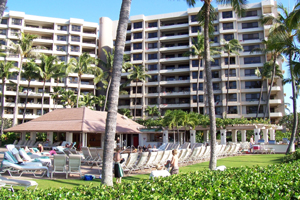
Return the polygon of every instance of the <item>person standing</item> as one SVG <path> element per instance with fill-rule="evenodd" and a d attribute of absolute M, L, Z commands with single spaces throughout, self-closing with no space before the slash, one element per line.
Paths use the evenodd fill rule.
<path fill-rule="evenodd" d="M 253 134 L 250 139 L 250 151 L 251 153 L 253 148 L 254 142 L 253 136 L 254 138 Z"/>
<path fill-rule="evenodd" d="M 114 160 L 115 162 L 114 167 L 114 171 L 117 185 L 119 183 L 121 183 L 121 180 L 123 176 L 123 172 L 122 168 L 120 164 L 121 159 L 122 161 L 121 157 L 120 152 L 121 151 L 119 147 L 116 150 L 116 152 L 114 156 Z"/>
<path fill-rule="evenodd" d="M 176 174 L 180 173 L 179 172 L 178 158 L 177 153 L 178 153 L 177 149 L 173 149 L 175 150 L 172 150 L 172 154 L 173 156 L 170 162 L 169 160 L 168 160 L 165 166 L 168 168 L 170 164 L 171 169 L 170 173 L 171 175 Z"/>

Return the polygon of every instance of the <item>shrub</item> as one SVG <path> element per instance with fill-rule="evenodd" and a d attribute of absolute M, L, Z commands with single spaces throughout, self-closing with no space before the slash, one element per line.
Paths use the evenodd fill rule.
<path fill-rule="evenodd" d="M 300 158 L 300 149 L 297 149 L 296 151 L 287 155 L 283 158 L 283 163 L 287 163 L 295 160 L 299 160 Z"/>
<path fill-rule="evenodd" d="M 143 180 L 136 182 L 127 182 L 109 187 L 100 184 L 97 186 L 82 186 L 71 189 L 62 188 L 56 189 L 51 188 L 42 190 L 30 191 L 19 190 L 14 193 L 12 193 L 6 189 L 0 189 L 0 196 L 4 199 L 95 199 L 295 199 L 300 198 L 300 175 L 299 161 L 294 161 L 287 164 L 271 165 L 264 167 L 257 166 L 252 168 L 248 167 L 234 168 L 229 168 L 224 171 L 214 171 L 206 170 L 189 173 L 184 173 L 154 180 Z"/>

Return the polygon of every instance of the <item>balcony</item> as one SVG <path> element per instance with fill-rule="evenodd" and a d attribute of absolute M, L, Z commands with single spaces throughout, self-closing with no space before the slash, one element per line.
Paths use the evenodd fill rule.
<path fill-rule="evenodd" d="M 159 39 L 162 41 L 174 41 L 182 39 L 185 39 L 189 37 L 189 34 L 182 34 L 184 35 L 179 35 L 167 36 L 163 36 Z"/>
<path fill-rule="evenodd" d="M 283 116 L 282 112 L 271 112 L 270 115 L 270 117 L 283 117 Z"/>

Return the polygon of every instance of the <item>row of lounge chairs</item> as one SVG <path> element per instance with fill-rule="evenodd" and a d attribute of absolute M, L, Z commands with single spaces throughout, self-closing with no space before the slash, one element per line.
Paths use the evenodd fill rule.
<path fill-rule="evenodd" d="M 64 173 L 66 174 L 66 178 L 68 178 L 68 174 L 75 173 L 76 173 L 80 174 L 80 178 L 82 176 L 81 169 L 81 155 L 69 155 L 67 158 L 67 155 L 54 155 L 53 166 L 53 170 L 51 173 L 51 178 L 53 178 L 53 174 L 56 173 Z M 67 161 L 68 159 L 68 163 Z"/>
<path fill-rule="evenodd" d="M 15 147 L 19 149 L 20 148 L 25 148 L 27 146 L 29 148 L 34 148 L 38 147 L 38 144 L 42 144 L 45 150 L 46 149 L 52 149 L 52 147 L 60 146 L 61 142 L 56 142 L 52 144 L 51 145 L 48 141 L 42 142 L 44 141 L 28 140 L 15 140 L 13 144 L 14 146 L 15 144 Z"/>

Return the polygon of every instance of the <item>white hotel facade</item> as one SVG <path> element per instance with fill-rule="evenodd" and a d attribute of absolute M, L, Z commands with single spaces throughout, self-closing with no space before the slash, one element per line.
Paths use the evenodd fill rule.
<path fill-rule="evenodd" d="M 203 33 L 203 28 L 199 26 L 195 17 L 200 8 L 192 8 L 187 10 L 188 11 L 149 16 L 140 15 L 130 17 L 125 44 L 125 54 L 130 55 L 131 63 L 135 65 L 144 65 L 152 77 L 143 82 L 138 82 L 137 116 L 147 118 L 146 106 L 158 106 L 163 115 L 167 109 L 180 109 L 188 111 L 197 111 L 196 89 L 198 62 L 197 57 L 185 57 L 184 53 L 189 51 L 193 38 L 197 37 L 198 30 Z M 217 6 L 218 17 L 214 22 L 215 29 L 213 42 L 213 46 L 223 46 L 221 40 L 238 39 L 244 48 L 240 55 L 230 57 L 230 72 L 227 71 L 228 54 L 223 53 L 215 57 L 212 66 L 212 73 L 216 112 L 217 117 L 222 117 L 226 103 L 226 84 L 228 73 L 230 78 L 229 101 L 229 118 L 239 118 L 243 116 L 247 118 L 255 117 L 260 94 L 261 79 L 255 75 L 255 69 L 263 67 L 264 63 L 270 59 L 270 55 L 259 53 L 249 53 L 254 48 L 263 47 L 262 40 L 268 38 L 270 25 L 261 25 L 259 20 L 262 15 L 277 15 L 276 1 L 267 0 L 259 3 L 247 4 L 245 16 L 240 19 L 230 6 Z M 34 39 L 34 46 L 43 46 L 48 49 L 39 50 L 45 54 L 58 55 L 60 60 L 67 62 L 70 58 L 79 56 L 82 52 L 89 52 L 92 56 L 103 58 L 102 48 L 112 48 L 116 35 L 117 22 L 105 17 L 101 17 L 98 24 L 72 18 L 68 20 L 28 15 L 23 12 L 11 12 L 5 13 L 0 27 L 0 39 L 3 44 L 6 38 L 17 40 L 15 33 L 22 31 L 38 35 L 38 39 Z M 272 123 L 276 123 L 284 114 L 284 96 L 282 83 L 280 78 L 276 77 L 272 90 L 270 103 Z M 42 81 L 36 80 L 31 84 L 26 119 L 30 120 L 40 116 Z M 77 74 L 71 74 L 66 79 L 58 83 L 53 80 L 46 83 L 46 99 L 45 112 L 62 106 L 55 106 L 49 94 L 55 86 L 65 87 L 73 90 L 77 90 Z M 135 83 L 131 82 L 125 89 L 129 93 L 126 95 L 120 95 L 119 108 L 129 108 L 134 112 L 135 88 Z M 205 78 L 203 74 L 204 68 L 202 64 L 201 68 L 199 94 L 201 113 L 208 114 L 208 108 Z M 6 88 L 5 113 L 5 118 L 13 118 L 14 99 L 16 94 L 13 88 L 9 84 Z M 95 94 L 95 87 L 93 83 L 93 75 L 85 75 L 82 79 L 81 92 Z M 262 101 L 262 108 L 259 117 L 263 117 L 267 96 L 267 84 L 271 84 L 269 80 L 263 82 L 264 86 Z M 22 120 L 22 113 L 24 106 L 25 94 L 23 91 L 20 96 L 18 120 Z M 16 55 L 10 54 L 7 60 L 19 61 Z M 126 82 L 128 73 L 122 73 L 122 82 Z M 27 81 L 23 80 L 21 84 L 26 89 Z M 281 67 L 281 61 L 277 62 Z"/>

